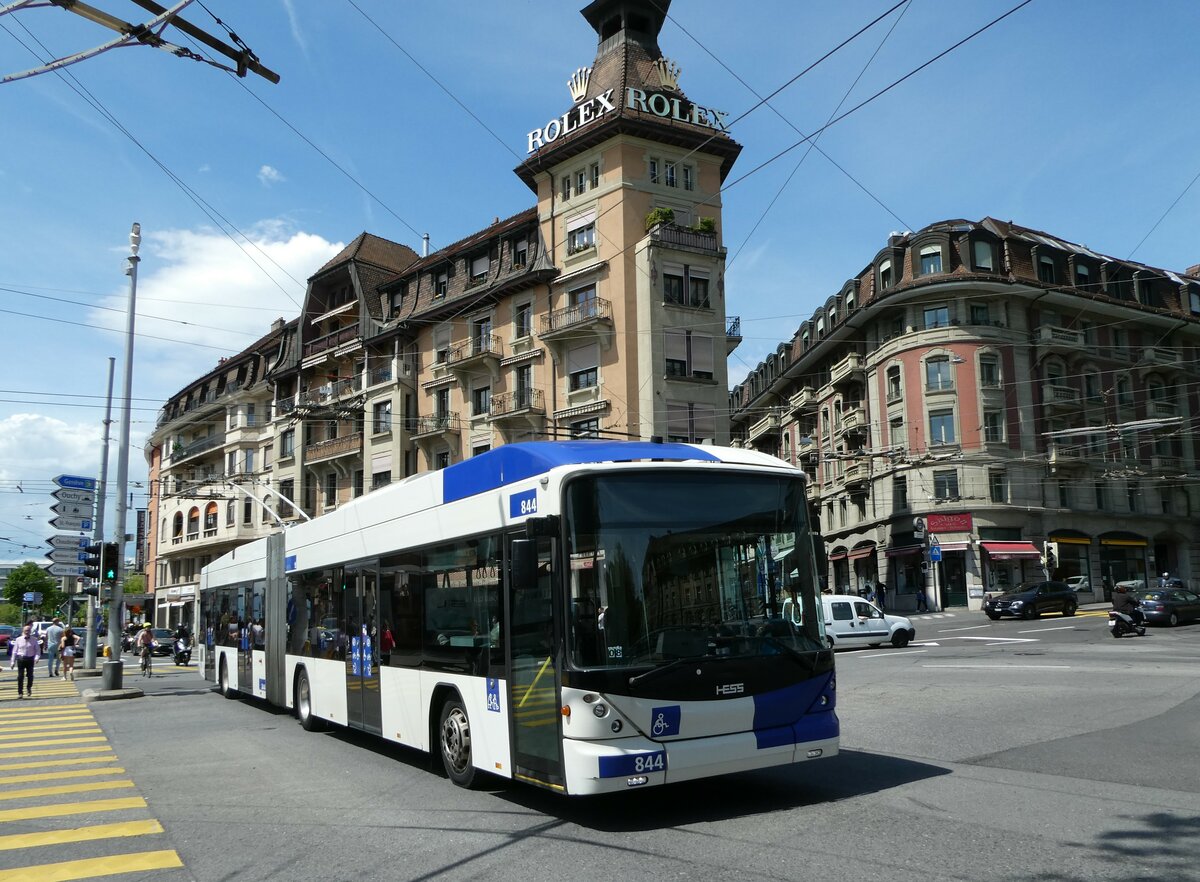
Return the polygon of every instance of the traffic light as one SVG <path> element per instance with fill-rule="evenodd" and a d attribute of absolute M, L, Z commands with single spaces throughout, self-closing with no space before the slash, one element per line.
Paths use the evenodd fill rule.
<path fill-rule="evenodd" d="M 95 585 L 91 585 L 81 589 L 81 593 L 94 596 L 99 596 L 99 586 Z"/>
<path fill-rule="evenodd" d="M 104 543 L 103 566 L 102 580 L 109 583 L 115 583 L 117 577 L 119 550 L 120 547 L 118 543 Z"/>
<path fill-rule="evenodd" d="M 99 543 L 94 543 L 87 545 L 84 549 L 85 557 L 83 562 L 84 566 L 83 576 L 92 579 L 99 579 L 100 575 L 102 545 Z"/>

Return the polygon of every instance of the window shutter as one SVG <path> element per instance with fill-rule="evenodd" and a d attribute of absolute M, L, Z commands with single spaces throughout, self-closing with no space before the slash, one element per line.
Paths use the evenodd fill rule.
<path fill-rule="evenodd" d="M 689 407 L 687 403 L 666 401 L 667 415 L 667 435 L 673 437 L 690 437 L 689 424 Z"/>
<path fill-rule="evenodd" d="M 713 341 L 711 336 L 692 332 L 691 336 L 692 360 L 692 373 L 713 373 L 714 369 Z"/>
<path fill-rule="evenodd" d="M 686 332 L 678 329 L 667 329 L 665 333 L 666 359 L 671 360 L 686 361 L 687 357 L 687 345 Z"/>
<path fill-rule="evenodd" d="M 693 416 L 694 438 L 697 442 L 715 439 L 716 417 L 715 407 L 696 403 L 693 407 Z"/>
<path fill-rule="evenodd" d="M 598 357 L 599 347 L 597 343 L 590 343 L 568 349 L 567 368 L 569 374 L 598 367 Z"/>
<path fill-rule="evenodd" d="M 566 228 L 568 233 L 595 223 L 596 211 L 589 211 L 576 216 L 568 220 Z"/>

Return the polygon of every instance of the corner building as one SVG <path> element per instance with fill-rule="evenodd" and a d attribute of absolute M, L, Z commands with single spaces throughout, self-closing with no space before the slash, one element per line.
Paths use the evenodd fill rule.
<path fill-rule="evenodd" d="M 914 610 L 917 591 L 924 590 L 931 607 L 981 606 L 983 594 L 1036 578 L 1081 579 L 1080 601 L 1109 600 L 1116 581 L 1153 578 L 1165 571 L 1200 590 L 1200 490 L 1194 426 L 1200 410 L 1200 265 L 1178 273 L 1111 257 L 1043 232 L 987 218 L 937 222 L 915 233 L 893 234 L 874 258 L 730 393 L 733 442 L 778 455 L 808 472 L 810 512 L 824 539 L 826 585 L 842 592 L 884 587 L 888 606 Z"/>
<path fill-rule="evenodd" d="M 669 4 L 664 0 L 598 0 L 581 11 L 599 38 L 593 65 L 563 74 L 569 105 L 521 138 L 529 155 L 514 171 L 536 196 L 536 205 L 429 254 L 364 232 L 310 278 L 301 314 L 234 359 L 255 365 L 254 401 L 230 391 L 225 364 L 189 385 L 167 403 L 145 450 L 154 482 L 147 557 L 161 625 L 185 617 L 170 604 L 193 596 L 200 567 L 215 556 L 292 521 L 325 513 L 371 489 L 517 441 L 575 437 L 635 438 L 724 444 L 729 442 L 727 356 L 740 343 L 740 321 L 726 314 L 720 189 L 741 149 L 728 134 L 725 114 L 685 95 L 680 67 L 662 54 L 657 41 Z"/>

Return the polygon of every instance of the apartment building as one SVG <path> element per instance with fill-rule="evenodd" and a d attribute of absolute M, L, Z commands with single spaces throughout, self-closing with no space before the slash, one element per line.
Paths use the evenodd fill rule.
<path fill-rule="evenodd" d="M 824 540 L 827 585 L 842 591 L 882 585 L 890 605 L 912 610 L 918 589 L 940 605 L 979 607 L 984 594 L 1032 578 L 1081 576 L 1088 588 L 1082 599 L 1107 599 L 1115 582 L 1170 572 L 1200 586 L 1200 496 L 1195 429 L 1200 403 L 1200 266 L 1178 273 L 1114 258 L 1042 232 L 987 218 L 942 221 L 914 233 L 893 234 L 865 268 L 854 276 L 730 393 L 733 442 L 777 454 L 808 472 L 810 509 Z"/>

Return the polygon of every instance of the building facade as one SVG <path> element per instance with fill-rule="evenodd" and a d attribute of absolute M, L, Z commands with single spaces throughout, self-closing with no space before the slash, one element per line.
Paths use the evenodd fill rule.
<path fill-rule="evenodd" d="M 1087 590 L 1080 599 L 1107 600 L 1116 581 L 1152 578 L 1165 570 L 1200 587 L 1200 493 L 1194 425 L 1200 406 L 1200 266 L 1179 273 L 1112 258 L 1045 233 L 988 218 L 939 222 L 915 233 L 893 234 L 881 252 L 730 393 L 733 442 L 777 454 L 808 472 L 810 510 L 823 535 L 828 587 L 851 591 L 883 587 L 888 605 L 913 610 L 919 589 L 937 605 L 980 607 L 983 595 L 1032 578 L 1079 578 Z"/>
<path fill-rule="evenodd" d="M 160 625 L 174 624 L 208 559 L 292 521 L 319 515 L 377 487 L 517 441 L 577 437 L 648 438 L 715 443 L 729 442 L 727 356 L 740 342 L 739 320 L 726 314 L 720 189 L 741 149 L 729 135 L 724 114 L 690 99 L 681 89 L 681 71 L 657 46 L 668 3 L 663 0 L 597 0 L 581 11 L 599 38 L 593 63 L 566 76 L 570 102 L 565 111 L 525 134 L 528 156 L 514 171 L 535 197 L 530 208 L 428 254 L 365 232 L 309 279 L 301 315 L 169 400 L 146 449 L 154 484 L 147 552 Z M 230 375 L 244 366 L 254 381 L 231 392 Z"/>

